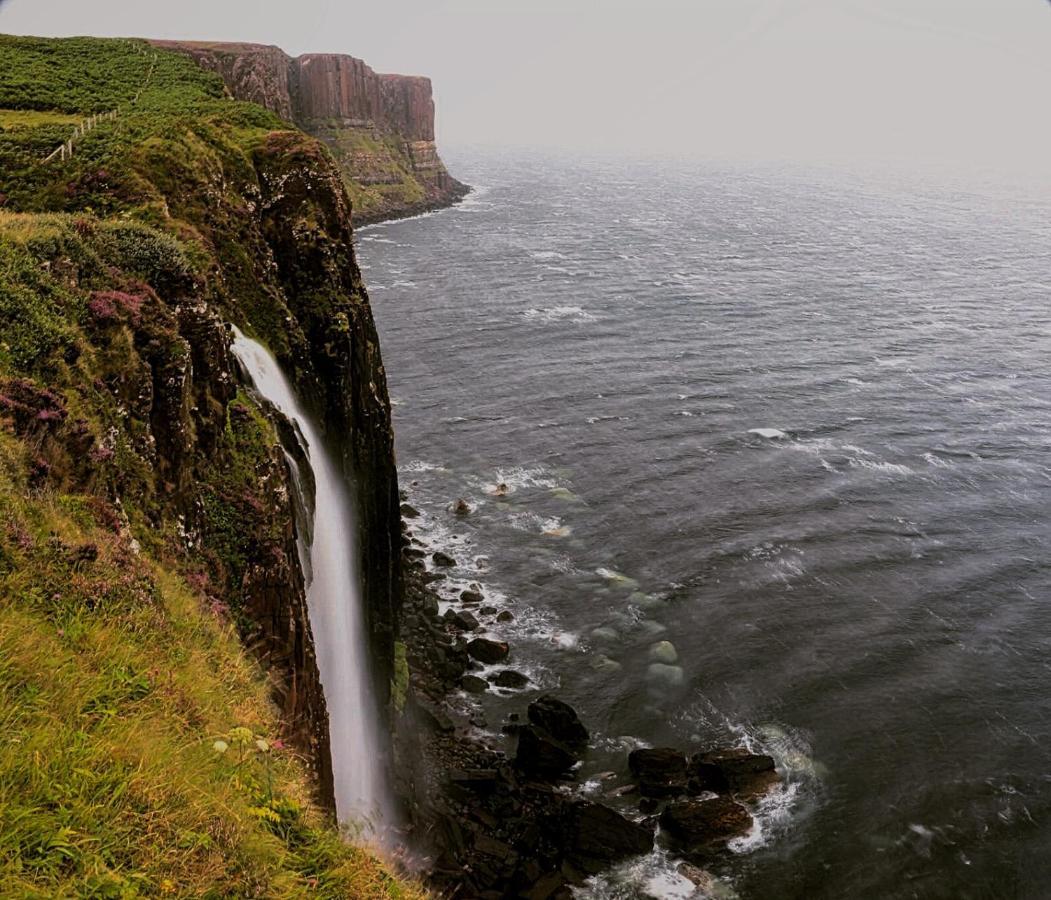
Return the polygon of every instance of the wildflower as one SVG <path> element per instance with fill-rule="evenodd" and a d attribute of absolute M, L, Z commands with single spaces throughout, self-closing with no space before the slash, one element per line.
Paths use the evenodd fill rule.
<path fill-rule="evenodd" d="M 212 744 L 213 748 L 216 752 L 221 754 L 226 753 L 229 748 L 229 746 L 225 741 L 221 740 L 217 740 Z"/>
<path fill-rule="evenodd" d="M 260 738 L 255 740 L 255 744 L 256 748 L 261 752 L 269 752 L 270 746 L 265 739 Z"/>
<path fill-rule="evenodd" d="M 282 740 L 278 739 L 273 741 L 271 745 L 271 749 L 278 751 L 284 750 L 285 746 Z"/>
<path fill-rule="evenodd" d="M 174 882 L 170 879 L 165 879 L 160 882 L 159 889 L 162 894 L 174 894 L 176 889 Z"/>

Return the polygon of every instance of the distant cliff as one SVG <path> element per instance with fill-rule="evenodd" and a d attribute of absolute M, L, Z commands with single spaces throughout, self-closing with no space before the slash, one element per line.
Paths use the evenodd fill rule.
<path fill-rule="evenodd" d="M 221 76 L 232 96 L 263 106 L 326 143 L 340 164 L 352 202 L 356 224 L 387 218 L 408 215 L 449 204 L 465 195 L 468 188 L 450 176 L 436 150 L 434 121 L 435 111 L 430 80 L 424 77 L 378 74 L 360 59 L 340 54 L 312 54 L 291 58 L 276 46 L 240 43 L 182 42 L 154 41 L 156 45 L 187 54 L 202 67 Z"/>

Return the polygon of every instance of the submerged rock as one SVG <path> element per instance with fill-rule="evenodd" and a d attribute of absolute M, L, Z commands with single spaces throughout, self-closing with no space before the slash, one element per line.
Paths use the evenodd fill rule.
<path fill-rule="evenodd" d="M 659 663 L 653 663 L 648 668 L 647 673 L 647 677 L 651 682 L 676 687 L 681 686 L 685 680 L 683 671 L 681 667 Z"/>
<path fill-rule="evenodd" d="M 669 641 L 661 641 L 652 645 L 650 649 L 650 657 L 657 662 L 662 664 L 673 665 L 678 661 L 678 654 L 674 645 Z"/>
<path fill-rule="evenodd" d="M 486 638 L 476 638 L 467 643 L 467 651 L 470 656 L 482 663 L 491 664 L 501 662 L 509 656 L 510 648 L 507 643 Z"/>
<path fill-rule="evenodd" d="M 649 748 L 633 750 L 628 757 L 629 769 L 638 781 L 640 793 L 645 797 L 667 797 L 685 793 L 688 785 L 687 762 L 685 755 L 680 751 L 670 748 Z"/>
<path fill-rule="evenodd" d="M 471 508 L 465 499 L 461 498 L 456 501 L 453 507 L 453 512 L 458 516 L 467 516 L 472 512 Z"/>

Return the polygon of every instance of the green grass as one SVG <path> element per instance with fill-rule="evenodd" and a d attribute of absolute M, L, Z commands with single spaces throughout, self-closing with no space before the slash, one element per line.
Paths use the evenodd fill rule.
<path fill-rule="evenodd" d="M 0 897 L 421 897 L 418 889 L 393 875 L 374 855 L 343 840 L 312 802 L 312 782 L 304 760 L 273 744 L 282 730 L 266 675 L 241 646 L 237 605 L 245 566 L 273 547 L 279 525 L 268 492 L 281 453 L 271 424 L 247 395 L 219 399 L 198 384 L 161 422 L 191 449 L 210 413 L 219 422 L 209 453 L 196 448 L 183 473 L 197 517 L 194 550 L 188 553 L 170 470 L 175 448 L 158 447 L 157 386 L 185 371 L 192 348 L 180 334 L 179 302 L 202 300 L 281 349 L 297 337 L 252 207 L 259 197 L 260 166 L 293 143 L 299 165 L 317 165 L 328 158 L 311 138 L 271 141 L 285 126 L 262 108 L 223 99 L 220 82 L 177 54 L 159 52 L 154 77 L 135 104 L 154 52 L 133 41 L 0 38 L 0 576 Z M 122 113 L 79 141 L 73 161 L 44 167 L 38 162 L 83 116 L 118 105 Z M 315 287 L 319 305 L 333 301 Z"/>
<path fill-rule="evenodd" d="M 0 893 L 10 897 L 422 897 L 415 888 L 395 879 L 371 855 L 340 840 L 311 805 L 305 767 L 275 740 L 278 730 L 265 679 L 241 649 L 236 633 L 180 577 L 142 556 L 128 535 L 116 533 L 92 513 L 93 497 L 34 496 L 22 479 L 25 450 L 11 435 L 0 435 L 0 638 Z"/>

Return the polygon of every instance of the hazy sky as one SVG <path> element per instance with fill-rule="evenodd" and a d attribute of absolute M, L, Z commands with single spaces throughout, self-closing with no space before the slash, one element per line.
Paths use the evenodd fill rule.
<path fill-rule="evenodd" d="M 18 33 L 124 35 L 255 41 L 278 44 L 289 52 L 338 51 L 362 57 L 379 71 L 426 74 L 434 80 L 439 107 L 439 138 L 448 143 L 489 143 L 676 152 L 693 155 L 811 158 L 892 157 L 1018 165 L 1051 159 L 1051 7 L 1046 0 L 517 0 L 129 0 L 0 0 L 0 31 Z"/>

